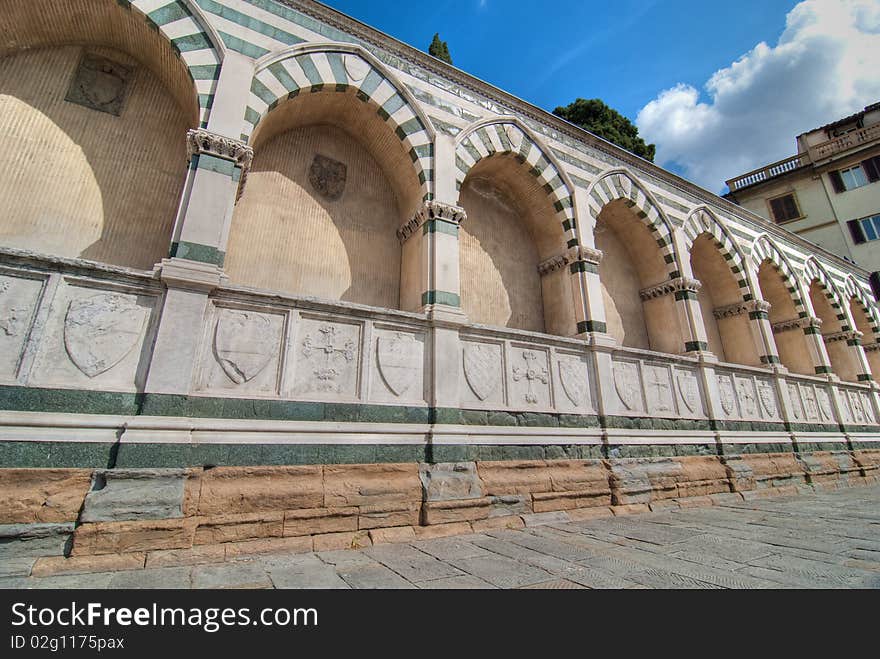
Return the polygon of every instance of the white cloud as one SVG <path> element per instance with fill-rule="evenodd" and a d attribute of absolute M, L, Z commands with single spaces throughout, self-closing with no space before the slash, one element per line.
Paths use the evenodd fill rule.
<path fill-rule="evenodd" d="M 710 102 L 700 102 L 698 89 L 682 83 L 663 91 L 639 112 L 636 122 L 644 139 L 657 145 L 656 163 L 665 166 L 677 166 L 687 178 L 712 191 L 722 190 L 726 179 L 795 154 L 795 135 L 853 113 L 880 99 L 880 0 L 807 0 L 794 7 L 786 17 L 786 26 L 775 47 L 762 42 L 729 66 L 714 73 L 704 85 Z"/>

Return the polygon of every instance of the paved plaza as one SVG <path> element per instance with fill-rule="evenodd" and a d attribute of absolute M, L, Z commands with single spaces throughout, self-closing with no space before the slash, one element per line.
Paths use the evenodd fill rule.
<path fill-rule="evenodd" d="M 368 549 L 257 556 L 224 563 L 109 573 L 73 574 L 42 578 L 15 576 L 27 572 L 27 565 L 6 560 L 0 585 L 7 588 L 393 588 L 397 589 L 500 588 L 572 589 L 598 588 L 880 588 L 880 485 L 709 507 L 540 526 L 400 544 L 379 545 Z"/>

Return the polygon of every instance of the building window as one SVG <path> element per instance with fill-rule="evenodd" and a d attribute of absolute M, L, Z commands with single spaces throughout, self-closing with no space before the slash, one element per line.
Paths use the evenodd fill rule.
<path fill-rule="evenodd" d="M 880 238 L 880 214 L 862 218 L 863 219 L 852 220 L 847 223 L 851 232 L 854 244 L 860 244 Z"/>
<path fill-rule="evenodd" d="M 880 156 L 876 156 L 861 162 L 857 165 L 843 169 L 829 172 L 829 176 L 836 194 L 861 187 L 870 183 L 880 180 Z"/>
<path fill-rule="evenodd" d="M 778 223 L 801 218 L 794 192 L 782 196 L 770 199 L 769 203 L 773 218 Z"/>

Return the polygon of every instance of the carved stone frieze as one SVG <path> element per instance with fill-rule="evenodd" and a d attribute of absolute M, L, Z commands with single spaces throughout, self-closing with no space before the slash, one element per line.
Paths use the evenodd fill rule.
<path fill-rule="evenodd" d="M 425 202 L 408 222 L 398 229 L 397 235 L 400 242 L 404 243 L 428 221 L 433 219 L 437 219 L 454 224 L 459 225 L 467 219 L 466 211 L 460 207 L 436 201 L 431 200 Z"/>
<path fill-rule="evenodd" d="M 268 316 L 259 313 L 229 309 L 221 309 L 218 315 L 214 336 L 214 351 L 215 357 L 226 375 L 236 384 L 243 384 L 253 379 L 266 367 L 279 350 L 280 340 Z"/>
<path fill-rule="evenodd" d="M 423 355 L 421 346 L 413 334 L 405 332 L 395 332 L 378 336 L 376 347 L 377 366 L 383 381 L 393 395 L 399 397 L 405 394 L 415 383 L 422 366 Z"/>
<path fill-rule="evenodd" d="M 550 375 L 546 365 L 546 352 L 531 350 L 523 350 L 520 355 L 525 362 L 525 366 L 514 365 L 512 369 L 512 377 L 515 382 L 525 382 L 526 390 L 522 396 L 524 401 L 529 404 L 534 405 L 540 402 L 550 402 L 541 400 L 547 396 L 542 394 L 549 382 Z"/>
<path fill-rule="evenodd" d="M 683 402 L 690 412 L 695 413 L 700 412 L 700 400 L 699 387 L 697 377 L 694 373 L 687 371 L 678 371 L 676 377 L 679 393 Z"/>
<path fill-rule="evenodd" d="M 802 317 L 773 323 L 771 327 L 773 333 L 779 333 L 798 329 L 802 329 L 810 327 L 817 329 L 821 327 L 822 321 L 821 319 L 813 317 Z"/>
<path fill-rule="evenodd" d="M 646 365 L 644 369 L 647 406 L 650 413 L 675 413 L 673 391 L 668 368 L 662 366 Z"/>
<path fill-rule="evenodd" d="M 833 418 L 833 410 L 830 395 L 826 390 L 820 388 L 816 391 L 817 395 L 818 408 L 824 421 L 831 421 Z"/>
<path fill-rule="evenodd" d="M 620 361 L 614 362 L 613 373 L 615 388 L 621 401 L 628 410 L 637 410 L 641 409 L 641 387 L 638 369 L 638 364 L 631 362 Z"/>
<path fill-rule="evenodd" d="M 778 417 L 778 409 L 775 390 L 772 383 L 764 380 L 759 380 L 757 384 L 758 397 L 764 412 L 768 417 L 773 418 Z"/>
<path fill-rule="evenodd" d="M 488 399 L 500 388 L 501 380 L 501 348 L 497 345 L 466 343 L 463 346 L 463 368 L 466 382 L 476 397 L 481 401 Z"/>
<path fill-rule="evenodd" d="M 586 364 L 583 361 L 575 359 L 560 359 L 558 363 L 559 374 L 563 392 L 570 402 L 575 406 L 579 406 L 588 400 L 589 388 L 589 383 Z"/>
<path fill-rule="evenodd" d="M 824 334 L 822 339 L 827 343 L 842 341 L 860 340 L 864 334 L 857 330 L 847 330 L 834 333 Z"/>
<path fill-rule="evenodd" d="M 581 262 L 585 262 L 597 266 L 600 264 L 603 257 L 603 252 L 597 249 L 581 246 L 573 246 L 563 253 L 552 256 L 540 263 L 537 268 L 540 275 L 544 276 L 562 268 L 572 263 Z"/>
<path fill-rule="evenodd" d="M 738 316 L 747 313 L 759 312 L 768 313 L 771 306 L 768 302 L 761 300 L 752 300 L 748 301 L 743 301 L 720 307 L 714 309 L 713 313 L 716 319 L 723 319 Z"/>
<path fill-rule="evenodd" d="M 306 393 L 315 392 L 319 394 L 354 396 L 357 390 L 359 327 L 347 324 L 333 324 L 323 321 L 309 319 L 303 321 L 303 334 L 299 346 L 299 365 L 297 377 L 297 393 Z"/>
<path fill-rule="evenodd" d="M 747 418 L 757 418 L 759 415 L 758 403 L 755 391 L 755 385 L 753 380 L 747 379 L 736 378 L 736 385 L 738 397 L 743 416 Z"/>
<path fill-rule="evenodd" d="M 733 415 L 736 409 L 736 395 L 733 382 L 730 376 L 724 375 L 717 375 L 717 380 L 721 405 L 723 410 L 726 415 Z"/>
<path fill-rule="evenodd" d="M 686 277 L 679 277 L 677 278 L 668 280 L 654 286 L 648 287 L 639 291 L 640 298 L 644 301 L 661 297 L 683 291 L 688 291 L 696 293 L 702 286 L 701 282 L 695 279 Z"/>

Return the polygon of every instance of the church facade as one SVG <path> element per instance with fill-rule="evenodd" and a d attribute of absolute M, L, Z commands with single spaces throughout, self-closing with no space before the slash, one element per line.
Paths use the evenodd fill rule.
<path fill-rule="evenodd" d="M 226 551 L 329 548 L 724 500 L 873 480 L 880 461 L 880 318 L 865 271 L 761 218 L 560 119 L 328 8 L 307 0 L 7 0 L 0 19 L 0 136 L 8 171 L 0 180 L 0 469 L 0 526 L 17 539 L 56 538 L 51 554 L 146 556 L 216 544 Z"/>

